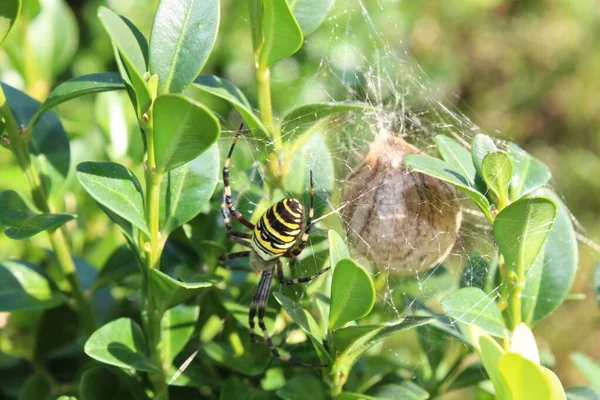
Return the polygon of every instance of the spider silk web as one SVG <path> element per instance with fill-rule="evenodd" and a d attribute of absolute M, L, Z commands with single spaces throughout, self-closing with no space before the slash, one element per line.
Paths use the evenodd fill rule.
<path fill-rule="evenodd" d="M 315 133 L 298 148 L 290 159 L 289 175 L 280 182 L 283 190 L 256 193 L 252 186 L 262 185 L 270 155 L 264 153 L 273 145 L 245 131 L 233 157 L 230 169 L 234 204 L 250 219 L 284 196 L 300 198 L 308 210 L 308 171 L 312 169 L 315 179 L 317 221 L 305 250 L 292 270 L 287 266 L 285 275 L 306 276 L 323 268 L 327 261 L 327 231 L 332 228 L 343 237 L 351 229 L 341 216 L 350 203 L 342 201 L 342 189 L 348 185 L 348 178 L 363 162 L 372 143 L 386 133 L 402 138 L 423 152 L 438 157 L 434 139 L 438 135 L 445 135 L 468 147 L 474 136 L 484 132 L 453 105 L 452 94 L 445 93 L 445 87 L 434 84 L 411 55 L 403 38 L 406 28 L 402 19 L 398 1 L 338 0 L 319 30 L 306 38 L 303 48 L 295 57 L 276 64 L 272 69 L 272 89 L 275 114 L 280 117 L 287 111 L 306 104 L 329 102 L 334 103 L 356 101 L 368 104 L 373 109 L 337 113 L 313 126 Z M 412 275 L 403 275 L 383 264 L 374 264 L 365 255 L 350 249 L 352 254 L 372 275 L 378 293 L 374 313 L 360 323 L 372 323 L 394 321 L 416 313 L 423 304 L 438 312 L 442 312 L 439 301 L 444 296 L 457 290 L 461 285 L 468 286 L 485 278 L 473 267 L 483 262 L 493 265 L 496 259 L 491 227 L 482 213 L 467 199 L 460 195 L 454 201 L 459 203 L 462 210 L 462 220 L 455 244 L 441 263 L 427 270 L 416 264 Z M 375 350 L 379 355 L 408 368 L 420 364 L 417 331 L 413 330 L 393 337 Z M 312 314 L 318 316 L 315 292 L 322 288 L 318 280 L 307 285 L 296 285 L 293 289 Z M 300 138 L 308 127 L 302 123 L 304 115 L 298 118 L 298 128 L 283 132 L 283 142 Z M 222 136 L 219 143 L 223 150 L 231 145 L 232 132 Z M 226 71 L 225 77 L 238 84 L 241 79 L 233 69 Z M 497 285 L 488 295 L 487 301 L 492 304 L 500 294 Z M 245 297 L 250 300 L 254 295 L 255 286 L 245 292 Z M 496 138 L 498 148 L 505 148 L 506 143 Z M 288 338 L 274 343 L 280 348 Z M 281 291 L 274 282 L 273 292 Z M 451 323 L 450 327 L 458 330 L 457 324 Z M 415 242 L 410 246 L 419 247 L 421 243 Z M 236 118 L 228 115 L 228 121 Z M 363 201 L 359 198 L 350 201 Z"/>

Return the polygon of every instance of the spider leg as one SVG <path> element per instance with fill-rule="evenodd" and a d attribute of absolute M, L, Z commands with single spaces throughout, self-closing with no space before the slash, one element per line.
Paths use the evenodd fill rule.
<path fill-rule="evenodd" d="M 254 229 L 254 225 L 246 219 L 244 217 L 234 206 L 231 198 L 232 194 L 230 185 L 229 172 L 229 166 L 236 143 L 240 135 L 243 124 L 242 124 L 234 139 L 226 159 L 225 160 L 223 169 L 224 197 L 221 207 L 221 211 L 228 233 L 233 228 L 230 220 L 227 215 L 226 208 L 228 209 L 231 215 L 249 229 Z"/>
<path fill-rule="evenodd" d="M 251 253 L 251 251 L 242 251 L 240 252 L 226 253 L 220 256 L 218 260 L 218 265 L 220 266 L 224 266 L 225 262 L 229 260 L 240 258 L 249 257 Z"/>
<path fill-rule="evenodd" d="M 299 244 L 295 249 L 292 249 L 282 256 L 290 258 L 295 257 L 301 254 L 308 240 L 312 226 L 312 222 L 314 215 L 314 187 L 312 169 L 310 172 L 310 177 L 311 195 L 309 215 L 307 220 L 307 224 L 304 231 L 303 235 Z"/>
<path fill-rule="evenodd" d="M 309 282 L 316 278 L 330 269 L 330 267 L 325 268 L 310 276 L 293 279 L 286 280 L 284 274 L 281 261 L 277 259 L 277 269 L 278 277 L 280 284 L 285 285 L 293 285 L 295 284 Z"/>
<path fill-rule="evenodd" d="M 257 342 L 254 330 L 255 328 L 255 319 L 257 311 L 257 307 L 262 307 L 263 313 L 262 315 L 264 316 L 264 312 L 268 298 L 269 294 L 269 290 L 273 274 L 272 269 L 270 275 L 269 275 L 268 271 L 264 271 L 261 276 L 257 291 L 253 300 L 250 307 L 249 314 L 249 320 L 250 338 L 252 342 Z M 259 322 L 263 318 L 259 316 Z"/>

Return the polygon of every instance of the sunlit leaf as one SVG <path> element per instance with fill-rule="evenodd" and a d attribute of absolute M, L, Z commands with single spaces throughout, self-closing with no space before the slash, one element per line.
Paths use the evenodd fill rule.
<path fill-rule="evenodd" d="M 177 355 L 185 346 L 193 334 L 200 310 L 199 306 L 184 306 L 180 307 L 176 307 L 166 311 L 161 321 L 161 327 L 162 331 L 161 338 L 161 342 L 163 350 L 163 364 L 169 366 Z"/>
<path fill-rule="evenodd" d="M 217 144 L 213 144 L 208 150 L 191 161 L 166 173 L 161 183 L 160 220 L 161 232 L 165 237 L 178 227 L 189 221 L 202 211 L 213 194 L 217 184 L 220 169 L 219 152 Z"/>
<path fill-rule="evenodd" d="M 542 187 L 548 182 L 551 177 L 551 172 L 547 166 L 535 158 L 530 155 L 514 143 L 509 144 L 508 152 L 511 156 L 514 163 L 514 176 L 511 182 L 510 189 L 510 199 L 513 201 L 526 195 Z"/>
<path fill-rule="evenodd" d="M 29 238 L 41 232 L 48 230 L 53 230 L 61 226 L 67 222 L 76 218 L 76 214 L 58 214 L 38 213 L 31 210 L 17 192 L 10 190 L 0 191 L 0 224 L 6 227 L 4 233 L 12 239 L 20 240 Z"/>
<path fill-rule="evenodd" d="M 437 135 L 435 138 L 439 153 L 446 162 L 461 172 L 462 176 L 466 178 L 471 186 L 475 187 L 475 182 L 476 170 L 472 160 L 471 153 L 462 145 L 453 139 L 443 135 Z"/>
<path fill-rule="evenodd" d="M 302 32 L 305 37 L 316 30 L 325 20 L 328 14 L 335 4 L 335 0 L 296 0 L 291 2 L 290 3 L 294 16 L 301 28 Z"/>
<path fill-rule="evenodd" d="M 58 290 L 51 285 L 50 281 L 32 266 L 23 262 L 10 260 L 0 263 L 0 311 L 9 311 L 45 309 L 56 307 L 64 302 L 64 299 Z"/>
<path fill-rule="evenodd" d="M 20 12 L 22 1 L 20 0 L 5 0 L 0 3 L 0 44 L 2 43 L 10 31 Z"/>
<path fill-rule="evenodd" d="M 512 394 L 511 399 L 516 400 L 543 399 L 555 399 L 551 394 L 551 386 L 543 372 L 541 366 L 515 353 L 506 353 L 499 359 L 499 367 L 501 375 L 505 380 Z"/>
<path fill-rule="evenodd" d="M 200 72 L 209 56 L 216 39 L 219 23 L 219 0 L 162 0 L 159 4 L 155 17 L 150 40 L 150 73 L 159 75 L 158 88 L 159 93 L 180 93 L 193 82 Z"/>
<path fill-rule="evenodd" d="M 331 306 L 329 318 L 329 329 L 337 329 L 349 322 L 359 319 L 367 315 L 371 310 L 374 304 L 375 298 L 375 291 L 372 279 L 368 272 L 363 268 L 350 259 L 341 259 L 335 267 L 332 280 L 331 295 Z"/>
<path fill-rule="evenodd" d="M 141 185 L 133 173 L 125 167 L 119 164 L 110 162 L 85 162 L 77 165 L 77 176 L 81 184 L 86 190 L 95 200 L 121 217 L 130 222 L 144 232 L 149 235 L 149 231 L 146 225 L 144 217 L 144 203 Z"/>
<path fill-rule="evenodd" d="M 270 134 L 260 119 L 255 113 L 251 105 L 242 91 L 229 81 L 220 77 L 211 75 L 199 76 L 194 82 L 194 87 L 199 90 L 206 92 L 223 99 L 229 102 L 241 115 L 253 135 L 262 140 L 269 141 L 271 138 Z"/>
<path fill-rule="evenodd" d="M 473 140 L 471 144 L 471 151 L 472 159 L 473 163 L 478 175 L 482 178 L 482 168 L 483 160 L 487 154 L 498 149 L 491 138 L 486 135 L 482 134 L 477 134 Z"/>
<path fill-rule="evenodd" d="M 123 368 L 131 368 L 140 371 L 153 372 L 157 372 L 156 367 L 152 365 L 147 355 L 147 347 L 143 332 L 137 323 L 128 318 L 119 318 L 108 323 L 97 330 L 92 334 L 85 344 L 84 350 L 87 355 L 101 362 Z"/>
<path fill-rule="evenodd" d="M 505 326 L 503 317 L 495 302 L 496 300 L 495 296 L 487 294 L 478 288 L 470 287 L 465 287 L 444 297 L 441 302 L 445 311 L 458 322 L 468 325 L 476 324 L 488 333 L 498 337 L 503 337 Z"/>
<path fill-rule="evenodd" d="M 220 134 L 220 124 L 212 112 L 204 106 L 188 98 L 178 95 L 162 95 L 157 97 L 154 104 L 154 130 L 153 130 L 157 169 L 157 173 L 164 173 L 191 161 L 209 149 L 212 144 L 216 142 Z"/>
<path fill-rule="evenodd" d="M 187 282 L 179 281 L 155 269 L 151 269 L 149 276 L 150 283 L 153 296 L 152 300 L 156 309 L 161 313 L 187 300 L 204 289 L 211 286 L 215 280 L 214 278 L 198 279 L 194 281 Z"/>
<path fill-rule="evenodd" d="M 511 157 L 507 152 L 497 150 L 487 153 L 482 162 L 482 167 L 481 176 L 487 187 L 491 190 L 498 202 L 498 205 L 501 210 L 508 202 L 508 193 L 510 184 L 513 174 L 513 163 Z"/>

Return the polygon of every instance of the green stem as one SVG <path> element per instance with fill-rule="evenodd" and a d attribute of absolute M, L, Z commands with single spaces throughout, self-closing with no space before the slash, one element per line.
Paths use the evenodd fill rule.
<path fill-rule="evenodd" d="M 150 284 L 150 269 L 159 269 L 160 257 L 164 244 L 159 228 L 160 192 L 160 186 L 163 175 L 157 172 L 153 136 L 153 123 L 151 114 L 144 114 L 144 132 L 146 137 L 147 151 L 147 166 L 145 175 L 146 185 L 146 193 L 145 216 L 150 233 L 150 237 L 143 237 L 142 247 L 145 253 L 146 270 L 142 293 L 142 317 L 150 354 L 150 360 L 158 372 L 149 373 L 148 377 L 151 382 L 155 392 L 155 400 L 168 400 L 169 396 L 165 371 L 163 367 L 163 362 L 161 340 L 161 323 L 162 311 L 156 307 L 155 295 Z"/>
<path fill-rule="evenodd" d="M 10 148 L 15 156 L 20 167 L 23 172 L 30 187 L 34 203 L 38 209 L 44 213 L 51 213 L 47 197 L 43 188 L 41 178 L 31 159 L 29 148 L 29 142 L 32 131 L 19 128 L 3 92 L 0 86 L 0 115 L 5 121 L 5 129 L 10 141 Z M 76 302 L 81 321 L 86 333 L 90 334 L 95 330 L 96 326 L 93 309 L 91 304 L 85 295 L 76 274 L 76 268 L 61 227 L 57 229 L 48 231 L 50 242 L 55 254 L 62 277 L 69 283 L 71 295 Z"/>
<path fill-rule="evenodd" d="M 280 130 L 274 124 L 272 104 L 271 99 L 270 76 L 270 71 L 268 67 L 265 67 L 258 64 L 256 70 L 256 76 L 258 91 L 258 101 L 260 116 L 262 121 L 273 137 L 275 151 L 277 155 L 280 155 L 282 150 L 282 143 Z"/>
<path fill-rule="evenodd" d="M 518 324 L 522 323 L 522 306 L 521 295 L 525 285 L 525 279 L 523 271 L 518 271 L 516 274 L 509 271 L 507 275 L 509 283 L 509 294 L 508 298 L 510 313 L 510 325 L 512 330 L 514 330 Z"/>

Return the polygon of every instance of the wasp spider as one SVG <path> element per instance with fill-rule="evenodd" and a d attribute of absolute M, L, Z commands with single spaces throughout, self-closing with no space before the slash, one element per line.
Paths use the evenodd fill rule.
<path fill-rule="evenodd" d="M 271 206 L 261 217 L 256 225 L 247 220 L 235 207 L 232 202 L 232 195 L 229 178 L 229 168 L 230 160 L 240 133 L 239 131 L 234 139 L 223 167 L 224 197 L 221 209 L 228 235 L 230 239 L 251 249 L 252 250 L 224 254 L 218 259 L 221 266 L 228 260 L 245 257 L 250 257 L 250 267 L 253 271 L 262 273 L 256 294 L 251 304 L 249 312 L 249 323 L 251 340 L 255 341 L 255 319 L 258 314 L 258 324 L 263 333 L 264 339 L 274 356 L 285 361 L 296 362 L 287 357 L 282 356 L 274 345 L 264 323 L 264 316 L 267 301 L 269 297 L 272 280 L 276 267 L 280 285 L 292 285 L 311 281 L 328 270 L 328 267 L 310 276 L 296 279 L 285 279 L 282 267 L 281 257 L 294 258 L 301 254 L 307 242 L 311 230 L 314 211 L 314 188 L 311 170 L 310 175 L 311 197 L 309 214 L 304 228 L 304 208 L 301 202 L 293 198 L 286 198 Z M 227 214 L 227 208 L 231 216 L 253 232 L 249 233 L 233 231 L 231 221 Z M 298 363 L 302 365 L 313 366 L 308 364 Z"/>

